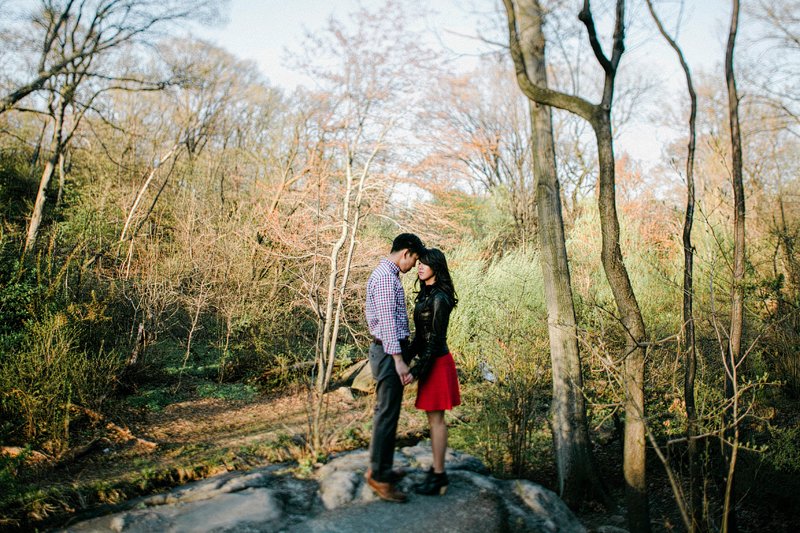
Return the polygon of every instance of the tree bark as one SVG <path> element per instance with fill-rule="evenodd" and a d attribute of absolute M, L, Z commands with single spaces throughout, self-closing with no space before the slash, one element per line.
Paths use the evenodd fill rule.
<path fill-rule="evenodd" d="M 599 167 L 599 196 L 598 200 L 602 238 L 601 260 L 626 334 L 626 351 L 623 357 L 622 379 L 626 397 L 625 402 L 624 470 L 629 529 L 634 532 L 650 532 L 650 525 L 645 476 L 646 440 L 644 398 L 643 392 L 646 330 L 639 306 L 634 294 L 622 256 L 619 241 L 620 231 L 615 202 L 615 165 L 611 119 L 614 85 L 618 65 L 624 50 L 624 30 L 625 0 L 617 0 L 612 55 L 610 59 L 605 56 L 598 39 L 589 0 L 585 0 L 578 18 L 584 23 L 595 58 L 605 71 L 605 77 L 602 100 L 599 104 L 593 104 L 582 98 L 554 91 L 535 82 L 528 73 L 521 48 L 513 0 L 504 0 L 508 18 L 509 46 L 520 87 L 527 96 L 538 103 L 558 107 L 585 118 L 594 130 L 598 149 Z"/>
<path fill-rule="evenodd" d="M 56 167 L 58 159 L 58 153 L 54 153 L 48 160 L 43 171 L 28 228 L 25 246 L 25 252 L 30 251 L 35 244 L 40 226 L 42 221 L 46 199 L 47 190 Z"/>
<path fill-rule="evenodd" d="M 180 141 L 170 148 L 159 160 L 153 167 L 144 183 L 138 192 L 136 197 L 130 209 L 120 236 L 119 242 L 124 242 L 126 239 L 128 230 L 130 226 L 135 213 L 150 184 L 153 180 L 158 170 L 180 147 Z"/>
<path fill-rule="evenodd" d="M 54 119 L 54 127 L 52 140 L 50 149 L 51 153 L 43 171 L 28 228 L 24 250 L 26 254 L 34 247 L 42 221 L 49 185 L 57 166 L 64 148 L 63 126 L 66 108 L 66 104 L 62 96 L 59 106 L 59 111 L 54 113 L 51 106 L 51 112 Z"/>
<path fill-rule="evenodd" d="M 695 400 L 696 356 L 695 326 L 693 312 L 693 247 L 691 238 L 695 200 L 694 164 L 696 149 L 697 94 L 694 88 L 690 69 L 681 48 L 673 38 L 669 35 L 655 11 L 652 0 L 646 0 L 648 8 L 660 32 L 677 56 L 685 75 L 690 102 L 690 110 L 688 124 L 688 139 L 686 166 L 687 198 L 682 238 L 684 257 L 682 317 L 682 349 L 685 359 L 684 399 L 686 407 L 687 421 L 687 446 L 689 469 L 689 496 L 688 500 L 690 521 L 689 528 L 690 533 L 704 529 L 702 517 L 702 501 L 703 487 L 697 447 L 698 424 Z"/>
<path fill-rule="evenodd" d="M 559 179 L 557 174 L 551 112 L 551 108 L 530 100 L 530 114 L 536 188 L 536 205 L 540 245 L 540 257 L 548 315 L 548 324 L 553 382 L 551 420 L 560 496 L 573 509 L 578 508 L 585 498 L 598 496 L 608 504 L 610 500 L 595 469 L 591 451 L 582 386 L 581 362 L 577 339 L 577 330 L 563 222 Z M 518 5 L 521 47 L 530 78 L 537 85 L 547 87 L 546 63 L 543 12 L 539 0 L 521 0 Z"/>
<path fill-rule="evenodd" d="M 66 179 L 66 174 L 65 155 L 63 151 L 59 154 L 58 161 L 58 174 L 59 178 L 58 183 L 58 190 L 56 198 L 56 207 L 60 206 L 62 202 Z"/>
<path fill-rule="evenodd" d="M 739 100 L 737 91 L 733 61 L 735 41 L 738 29 L 739 0 L 732 0 L 732 11 L 729 35 L 726 49 L 725 70 L 728 97 L 731 150 L 732 182 L 734 197 L 734 233 L 733 274 L 731 296 L 730 334 L 726 360 L 725 398 L 731 400 L 732 407 L 726 413 L 726 418 L 730 421 L 728 433 L 733 435 L 730 448 L 726 444 L 727 475 L 721 531 L 734 533 L 737 529 L 735 506 L 733 501 L 735 490 L 734 478 L 738 430 L 737 395 L 737 370 L 742 358 L 741 349 L 743 329 L 745 238 L 745 201 L 743 183 L 743 162 L 740 125 L 738 111 Z"/>

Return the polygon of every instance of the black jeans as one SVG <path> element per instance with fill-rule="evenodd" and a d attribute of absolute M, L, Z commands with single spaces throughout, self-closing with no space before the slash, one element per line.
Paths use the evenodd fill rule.
<path fill-rule="evenodd" d="M 395 369 L 392 357 L 384 352 L 382 346 L 373 344 L 370 348 L 370 360 L 372 364 L 373 376 L 377 379 L 376 398 L 376 405 L 374 410 L 372 439 L 370 445 L 370 466 L 372 470 L 372 477 L 377 481 L 386 481 L 393 465 L 397 428 L 401 407 L 404 388 Z M 391 373 L 387 370 L 391 364 Z"/>

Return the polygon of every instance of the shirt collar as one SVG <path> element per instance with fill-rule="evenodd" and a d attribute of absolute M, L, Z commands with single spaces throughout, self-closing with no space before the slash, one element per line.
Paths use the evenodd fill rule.
<path fill-rule="evenodd" d="M 399 276 L 400 270 L 399 266 L 397 265 L 392 261 L 386 258 L 381 259 L 381 263 L 385 264 L 388 269 L 393 273 Z"/>

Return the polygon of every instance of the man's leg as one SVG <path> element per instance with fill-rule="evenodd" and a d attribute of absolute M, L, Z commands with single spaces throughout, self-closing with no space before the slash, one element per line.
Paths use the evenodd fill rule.
<path fill-rule="evenodd" d="M 374 413 L 372 438 L 370 448 L 370 465 L 373 479 L 380 481 L 388 481 L 388 474 L 392 471 L 397 428 L 402 401 L 403 387 L 397 374 L 393 373 L 378 382 L 376 392 L 377 399 Z"/>

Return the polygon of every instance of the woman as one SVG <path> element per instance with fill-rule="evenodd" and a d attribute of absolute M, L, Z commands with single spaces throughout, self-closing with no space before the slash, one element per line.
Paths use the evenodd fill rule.
<path fill-rule="evenodd" d="M 433 465 L 424 482 L 415 489 L 417 493 L 430 495 L 435 494 L 444 495 L 448 486 L 448 480 L 444 465 L 448 434 L 443 412 L 461 404 L 459 385 L 454 360 L 448 348 L 446 339 L 450 313 L 458 301 L 444 254 L 440 250 L 433 248 L 423 252 L 418 262 L 418 276 L 421 288 L 417 295 L 414 312 L 415 336 L 411 344 L 411 353 L 417 355 L 416 365 L 412 366 L 410 371 L 413 377 L 419 379 L 418 393 L 415 405 L 418 409 L 426 411 L 429 423 L 433 456 Z"/>

